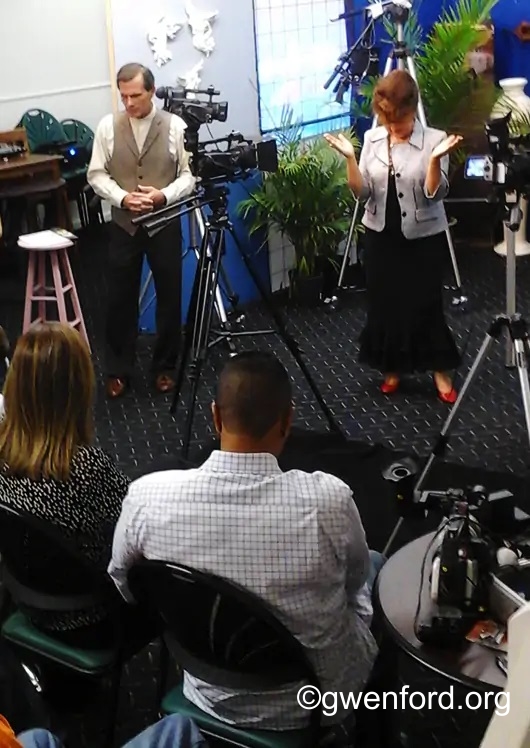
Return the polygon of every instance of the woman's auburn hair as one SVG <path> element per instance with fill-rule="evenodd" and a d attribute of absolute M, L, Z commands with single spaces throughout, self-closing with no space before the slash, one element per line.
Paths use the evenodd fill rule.
<path fill-rule="evenodd" d="M 418 107 L 419 97 L 418 87 L 414 79 L 407 71 L 399 70 L 394 70 L 387 75 L 379 79 L 374 89 L 372 106 L 374 113 L 379 119 L 382 124 L 394 124 L 415 113 Z"/>
<path fill-rule="evenodd" d="M 69 325 L 55 322 L 33 324 L 18 340 L 6 377 L 4 388 L 5 418 L 0 423 L 0 461 L 11 474 L 32 479 L 47 478 L 63 481 L 69 478 L 72 459 L 79 446 L 91 444 L 93 436 L 93 416 L 92 409 L 95 386 L 95 377 L 88 347 L 81 335 Z"/>

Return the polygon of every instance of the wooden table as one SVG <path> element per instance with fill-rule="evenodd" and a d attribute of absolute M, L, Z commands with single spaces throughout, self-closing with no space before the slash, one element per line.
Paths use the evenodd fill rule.
<path fill-rule="evenodd" d="M 25 155 L 13 158 L 7 161 L 0 161 L 0 191 L 13 189 L 17 191 L 21 197 L 37 193 L 41 184 L 43 193 L 47 189 L 46 185 L 61 180 L 61 172 L 60 165 L 63 159 L 61 155 L 25 154 Z M 58 218 L 59 226 L 71 231 L 72 227 L 68 206 L 68 201 L 65 182 L 60 188 L 56 189 Z"/>

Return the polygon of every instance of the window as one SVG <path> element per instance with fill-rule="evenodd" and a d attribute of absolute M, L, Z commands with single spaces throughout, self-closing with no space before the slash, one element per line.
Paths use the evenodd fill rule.
<path fill-rule="evenodd" d="M 336 65 L 339 57 L 347 48 L 345 21 L 330 21 L 344 12 L 344 0 L 254 0 L 255 27 L 260 108 L 260 126 L 263 133 L 274 131 L 281 125 L 283 109 L 288 105 L 293 111 L 294 119 L 304 122 L 304 135 L 309 136 L 328 130 L 349 127 L 349 96 L 345 96 L 343 105 L 337 103 L 331 87 L 326 91 L 323 87 Z"/>

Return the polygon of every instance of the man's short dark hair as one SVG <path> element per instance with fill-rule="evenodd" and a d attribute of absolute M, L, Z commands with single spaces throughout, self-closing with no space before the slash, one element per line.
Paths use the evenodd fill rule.
<path fill-rule="evenodd" d="M 117 84 L 119 89 L 120 83 L 130 82 L 140 74 L 142 74 L 144 87 L 146 91 L 152 91 L 155 85 L 155 81 L 154 76 L 151 70 L 145 66 L 139 63 L 128 63 L 121 67 L 117 74 Z"/>
<path fill-rule="evenodd" d="M 251 351 L 241 353 L 230 359 L 223 369 L 219 378 L 216 395 L 216 404 L 223 424 L 229 431 L 257 439 L 263 438 L 280 419 L 286 419 L 290 410 L 292 399 L 291 383 L 287 371 L 275 356 L 267 352 Z"/>

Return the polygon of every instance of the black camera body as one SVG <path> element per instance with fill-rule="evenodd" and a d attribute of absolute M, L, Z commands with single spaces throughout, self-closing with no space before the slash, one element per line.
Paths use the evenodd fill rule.
<path fill-rule="evenodd" d="M 195 175 L 205 184 L 229 182 L 245 178 L 255 169 L 272 172 L 277 170 L 278 164 L 276 140 L 269 140 L 256 143 L 243 137 L 241 133 L 233 132 L 224 137 L 200 142 L 198 133 L 201 126 L 215 121 L 226 122 L 228 114 L 228 102 L 217 102 L 212 99 L 221 93 L 211 86 L 203 90 L 164 87 L 156 89 L 156 96 L 164 101 L 164 110 L 177 115 L 186 123 L 185 146 L 191 157 L 191 167 Z M 205 95 L 208 99 L 200 100 L 197 95 Z M 225 146 L 222 150 L 220 144 Z"/>
<path fill-rule="evenodd" d="M 211 86 L 206 89 L 196 90 L 187 89 L 183 87 L 161 87 L 156 89 L 156 96 L 164 101 L 164 110 L 180 116 L 191 130 L 198 130 L 200 125 L 216 121 L 225 122 L 228 115 L 228 102 L 214 102 L 213 98 L 221 93 Z M 198 94 L 208 96 L 206 101 L 195 98 Z"/>
<path fill-rule="evenodd" d="M 421 590 L 423 609 L 416 626 L 416 635 L 422 642 L 442 646 L 456 646 L 461 643 L 474 623 L 484 616 L 489 607 L 490 585 L 490 575 L 496 560 L 496 547 L 484 533 L 474 514 L 488 501 L 488 495 L 483 487 L 475 486 L 465 491 L 452 489 L 445 492 L 433 492 L 431 499 L 446 516 L 438 532 L 440 539 L 433 556 L 428 582 L 425 589 Z"/>
<path fill-rule="evenodd" d="M 505 193 L 514 193 L 527 196 L 530 191 L 530 135 L 515 135 L 510 132 L 510 124 L 512 117 L 512 112 L 508 112 L 505 116 L 491 119 L 485 124 L 485 131 L 489 146 L 490 153 L 486 155 L 472 155 L 466 159 L 464 175 L 466 179 L 480 179 L 490 183 L 496 188 L 501 189 Z"/>

